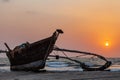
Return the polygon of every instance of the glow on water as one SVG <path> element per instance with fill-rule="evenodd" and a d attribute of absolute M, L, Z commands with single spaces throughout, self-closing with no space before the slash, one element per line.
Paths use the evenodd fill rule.
<path fill-rule="evenodd" d="M 79 68 L 74 68 L 73 66 L 69 66 L 69 64 L 65 62 L 53 61 L 55 62 L 47 62 L 46 65 L 45 69 L 49 71 L 83 71 L 83 69 Z"/>
<path fill-rule="evenodd" d="M 52 72 L 57 71 L 83 71 L 83 69 L 78 66 L 69 66 L 67 63 L 63 62 L 52 62 L 54 63 L 49 62 L 51 63 L 47 62 L 46 65 L 45 69 L 48 71 L 54 71 Z M 120 65 L 113 65 L 108 68 L 110 71 L 120 71 Z M 0 72 L 10 72 L 10 66 L 0 66 Z M 63 66 L 60 66 L 61 65 Z M 59 67 L 58 68 L 58 66 L 59 66 Z"/>
<path fill-rule="evenodd" d="M 109 69 L 111 70 L 109 71 L 120 71 L 120 65 L 113 65 L 108 68 Z"/>

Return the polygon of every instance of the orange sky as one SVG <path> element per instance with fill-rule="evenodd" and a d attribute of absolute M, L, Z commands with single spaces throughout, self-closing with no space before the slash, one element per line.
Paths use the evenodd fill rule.
<path fill-rule="evenodd" d="M 62 29 L 65 33 L 59 37 L 59 38 L 56 44 L 57 45 L 63 48 L 74 49 L 93 52 L 103 55 L 107 57 L 120 57 L 120 48 L 119 50 L 120 44 L 120 31 L 119 33 L 120 27 L 120 0 L 0 0 L 0 47 L 1 49 L 5 49 L 3 43 L 6 42 L 13 48 L 17 45 L 27 41 L 32 42 L 39 40 L 46 37 L 50 36 L 54 30 L 58 28 Z M 110 46 L 106 47 L 105 46 L 104 44 L 107 39 L 110 43 Z"/>

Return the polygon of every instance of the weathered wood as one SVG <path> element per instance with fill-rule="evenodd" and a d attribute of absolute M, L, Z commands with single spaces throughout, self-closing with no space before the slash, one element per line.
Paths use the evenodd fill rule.
<path fill-rule="evenodd" d="M 60 33 L 64 33 L 63 32 L 62 30 L 56 30 L 53 34 L 53 35 L 45 39 L 37 41 L 33 43 L 30 43 L 28 42 L 21 45 L 17 46 L 12 50 L 10 49 L 6 43 L 5 44 L 9 51 L 6 53 L 8 58 L 10 62 L 11 70 L 31 70 L 36 69 L 34 70 L 39 69 L 43 69 L 45 67 L 45 63 L 48 56 L 53 50 L 54 45 Z M 34 63 L 38 63 L 36 65 L 32 64 Z M 38 62 L 41 61 L 40 63 Z"/>

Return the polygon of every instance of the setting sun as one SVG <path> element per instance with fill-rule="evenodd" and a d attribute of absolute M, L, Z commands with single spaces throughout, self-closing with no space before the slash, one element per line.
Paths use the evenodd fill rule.
<path fill-rule="evenodd" d="M 107 47 L 109 46 L 109 42 L 107 40 L 105 43 L 106 48 Z"/>

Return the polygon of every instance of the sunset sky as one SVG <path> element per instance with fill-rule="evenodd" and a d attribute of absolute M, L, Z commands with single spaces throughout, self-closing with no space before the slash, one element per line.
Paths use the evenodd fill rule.
<path fill-rule="evenodd" d="M 84 51 L 93 52 L 102 55 L 106 57 L 120 57 L 120 0 L 0 0 L 0 49 L 6 49 L 3 43 L 7 42 L 12 49 L 17 45 L 18 45 L 27 41 L 31 43 L 38 40 L 45 38 L 49 36 L 57 29 L 62 29 L 65 33 L 59 37 L 57 41 L 56 45 L 62 48 L 72 49 Z M 110 45 L 106 46 L 106 43 Z"/>

